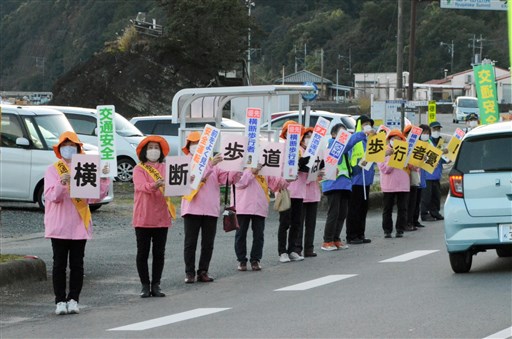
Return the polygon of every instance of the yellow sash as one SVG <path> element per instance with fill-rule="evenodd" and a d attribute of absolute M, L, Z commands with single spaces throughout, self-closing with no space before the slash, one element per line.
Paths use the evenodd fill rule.
<path fill-rule="evenodd" d="M 160 179 L 163 179 L 159 171 L 154 168 L 143 163 L 139 163 L 138 165 L 142 167 L 152 178 L 155 182 Z M 168 197 L 164 196 L 168 209 L 168 210 L 170 214 L 173 219 L 176 219 L 176 210 L 174 205 L 172 202 L 171 197 Z M 163 196 L 164 194 L 164 187 L 159 187 L 159 188 L 161 192 Z"/>
<path fill-rule="evenodd" d="M 87 201 L 83 199 L 77 198 L 70 198 L 73 204 L 77 210 L 81 218 L 84 223 L 86 230 L 88 230 L 91 219 L 91 213 Z M 64 173 L 70 173 L 69 169 L 67 165 L 64 161 L 60 160 L 56 162 L 55 161 L 54 165 L 60 177 Z"/>
<path fill-rule="evenodd" d="M 195 196 L 204 184 L 204 183 L 205 182 L 201 181 L 197 189 L 193 190 L 192 192 L 187 195 L 184 195 L 182 198 L 190 202 L 191 201 L 192 201 Z"/>
<path fill-rule="evenodd" d="M 266 181 L 264 176 L 260 175 L 255 176 L 255 177 L 257 181 L 264 191 L 268 202 L 270 201 L 270 200 L 268 192 L 268 185 L 267 181 Z"/>

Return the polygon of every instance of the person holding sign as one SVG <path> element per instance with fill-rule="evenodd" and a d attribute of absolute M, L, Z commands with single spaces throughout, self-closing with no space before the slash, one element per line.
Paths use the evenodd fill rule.
<path fill-rule="evenodd" d="M 73 155 L 84 153 L 82 144 L 75 132 L 64 132 L 59 138 L 59 143 L 53 146 L 54 153 L 59 160 L 46 169 L 44 180 L 45 213 L 44 217 L 45 231 L 45 238 L 51 239 L 53 254 L 53 262 L 52 277 L 56 308 L 55 314 L 59 315 L 79 313 L 78 303 L 83 284 L 84 266 L 84 253 L 87 240 L 92 239 L 92 221 L 89 203 L 96 203 L 107 196 L 111 179 L 105 178 L 100 179 L 100 194 L 99 199 L 83 199 L 70 197 L 70 185 L 71 175 L 70 166 Z M 70 274 L 69 283 L 69 291 L 66 295 L 66 272 L 68 264 L 68 257 Z M 108 168 L 103 168 L 103 173 L 108 173 Z"/>
<path fill-rule="evenodd" d="M 406 169 L 397 168 L 389 166 L 390 162 L 396 154 L 393 145 L 397 140 L 407 141 L 400 131 L 395 129 L 390 131 L 386 139 L 388 142 L 388 148 L 386 152 L 386 158 L 384 162 L 378 164 L 380 172 L 381 191 L 383 192 L 383 200 L 382 227 L 386 238 L 391 238 L 391 234 L 393 230 L 393 223 L 392 216 L 393 208 L 396 199 L 397 209 L 397 219 L 395 225 L 397 239 L 403 237 L 404 230 L 407 224 L 407 210 L 408 198 L 410 187 L 410 179 L 409 174 Z"/>
<path fill-rule="evenodd" d="M 467 133 L 479 125 L 479 118 L 477 114 L 475 113 L 469 113 L 466 117 L 465 119 L 467 127 L 462 130 L 466 133 Z"/>
<path fill-rule="evenodd" d="M 199 236 L 199 232 L 201 232 L 201 250 L 197 274 L 197 282 L 213 282 L 214 280 L 208 273 L 209 266 L 212 256 L 217 225 L 217 220 L 220 214 L 220 186 L 225 185 L 227 180 L 228 185 L 235 184 L 241 177 L 241 172 L 229 172 L 219 169 L 217 165 L 223 160 L 222 154 L 218 154 L 208 161 L 199 186 L 189 194 L 183 197 L 181 203 L 181 215 L 184 220 L 184 230 L 185 234 L 184 241 L 185 283 L 194 283 L 196 279 L 195 261 L 197 244 Z M 201 133 L 195 131 L 188 134 L 186 144 L 182 149 L 184 154 L 190 156 L 191 160 L 198 148 L 201 137 Z M 191 177 L 190 183 L 195 179 Z"/>
<path fill-rule="evenodd" d="M 418 218 L 414 219 L 414 215 L 416 208 L 418 200 L 421 183 L 421 168 L 408 164 L 407 166 L 409 171 L 410 181 L 410 188 L 408 201 L 407 214 L 407 224 L 404 229 L 406 231 L 415 231 L 418 229 L 414 222 Z M 404 135 L 407 139 L 414 125 L 409 125 L 404 128 Z"/>
<path fill-rule="evenodd" d="M 140 162 L 134 169 L 133 173 L 134 193 L 133 226 L 136 234 L 137 246 L 136 266 L 142 287 L 140 297 L 145 298 L 152 296 L 157 297 L 166 297 L 160 288 L 161 278 L 165 261 L 165 252 L 168 230 L 171 225 L 171 218 L 175 218 L 175 210 L 169 198 L 164 196 L 165 178 L 165 165 L 164 160 L 170 150 L 167 141 L 159 136 L 148 136 L 139 143 L 136 150 Z M 152 243 L 152 277 L 150 281 L 148 260 Z"/>

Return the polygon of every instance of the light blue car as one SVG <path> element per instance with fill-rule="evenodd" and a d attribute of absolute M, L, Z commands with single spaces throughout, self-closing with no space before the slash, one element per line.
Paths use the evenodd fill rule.
<path fill-rule="evenodd" d="M 471 268 L 473 254 L 491 249 L 495 249 L 499 257 L 512 257 L 512 121 L 479 126 L 466 134 L 462 142 L 452 170 L 449 175 L 450 191 L 444 207 L 445 217 L 445 239 L 452 269 L 457 273 L 467 273 Z"/>

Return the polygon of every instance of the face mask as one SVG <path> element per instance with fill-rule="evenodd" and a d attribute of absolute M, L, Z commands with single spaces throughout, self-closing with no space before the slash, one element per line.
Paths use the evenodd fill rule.
<path fill-rule="evenodd" d="M 363 131 L 366 132 L 370 132 L 372 129 L 371 125 L 366 125 L 364 126 L 363 127 Z"/>
<path fill-rule="evenodd" d="M 77 154 L 77 147 L 75 146 L 64 146 L 60 147 L 60 153 L 63 158 L 68 160 L 72 158 L 72 155 Z"/>
<path fill-rule="evenodd" d="M 427 134 L 421 134 L 420 139 L 422 141 L 428 141 L 429 139 L 429 135 Z"/>
<path fill-rule="evenodd" d="M 147 150 L 146 155 L 147 159 L 152 162 L 156 162 L 160 157 L 161 151 L 157 149 L 149 149 L 151 150 Z"/>
<path fill-rule="evenodd" d="M 478 122 L 476 121 L 470 121 L 469 124 L 470 127 L 473 128 L 477 126 L 478 124 Z"/>
<path fill-rule="evenodd" d="M 311 138 L 309 137 L 307 137 L 303 139 L 303 141 L 305 145 L 309 145 Z"/>
<path fill-rule="evenodd" d="M 432 133 L 432 137 L 435 138 L 439 138 L 440 136 L 440 132 L 438 131 L 433 131 Z"/>
<path fill-rule="evenodd" d="M 194 155 L 197 149 L 197 145 L 191 145 L 190 144 L 189 149 L 190 154 Z"/>

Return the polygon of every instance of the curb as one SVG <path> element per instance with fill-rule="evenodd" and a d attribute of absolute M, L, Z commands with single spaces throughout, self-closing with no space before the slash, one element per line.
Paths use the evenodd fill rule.
<path fill-rule="evenodd" d="M 5 286 L 16 282 L 25 281 L 42 281 L 47 280 L 47 276 L 46 265 L 44 261 L 34 256 L 26 256 L 22 259 L 15 260 L 0 264 L 0 286 Z"/>

